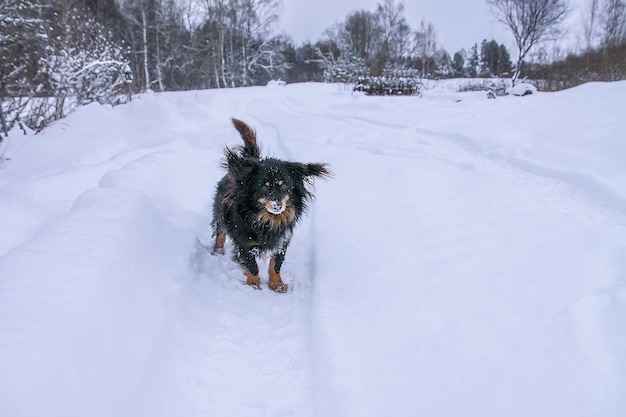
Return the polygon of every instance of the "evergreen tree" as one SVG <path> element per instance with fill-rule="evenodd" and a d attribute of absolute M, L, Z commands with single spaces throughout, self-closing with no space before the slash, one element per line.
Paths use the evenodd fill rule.
<path fill-rule="evenodd" d="M 323 81 L 323 70 L 322 65 L 323 61 L 319 56 L 317 48 L 308 41 L 296 49 L 292 44 L 285 52 L 287 62 L 290 64 L 286 71 L 286 82 Z"/>
<path fill-rule="evenodd" d="M 348 53 L 349 54 L 343 54 L 327 68 L 325 80 L 329 82 L 333 82 L 354 83 L 359 75 L 367 74 L 368 70 L 364 60 L 361 58 Z"/>
<path fill-rule="evenodd" d="M 469 57 L 467 61 L 467 72 L 470 77 L 478 77 L 478 71 L 480 63 L 480 60 L 478 52 L 478 45 L 474 44 L 470 50 Z"/>
<path fill-rule="evenodd" d="M 511 65 L 510 56 L 505 46 L 504 45 L 500 45 L 494 40 L 488 41 L 484 39 L 481 45 L 480 60 L 480 75 L 484 77 L 491 77 L 502 76 L 511 72 Z"/>
<path fill-rule="evenodd" d="M 479 75 L 482 77 L 491 77 L 497 74 L 498 59 L 499 49 L 498 44 L 494 40 L 490 41 L 484 39 L 481 44 L 480 51 L 480 70 Z"/>
<path fill-rule="evenodd" d="M 453 77 L 467 77 L 467 71 L 465 65 L 465 58 L 466 54 L 465 50 L 460 50 L 454 54 L 452 62 Z"/>
<path fill-rule="evenodd" d="M 512 72 L 512 63 L 510 55 L 506 47 L 502 44 L 500 44 L 498 52 L 498 64 L 497 75 L 502 77 L 509 76 Z"/>

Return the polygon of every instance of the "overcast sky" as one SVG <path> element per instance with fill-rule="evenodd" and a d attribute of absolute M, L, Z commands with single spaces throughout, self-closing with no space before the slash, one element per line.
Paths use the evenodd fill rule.
<path fill-rule="evenodd" d="M 405 7 L 404 16 L 412 29 L 418 29 L 421 20 L 432 22 L 436 30 L 438 44 L 446 49 L 451 54 L 463 48 L 469 49 L 475 43 L 480 44 L 483 39 L 494 39 L 499 43 L 503 43 L 511 51 L 514 46 L 512 38 L 506 28 L 492 17 L 486 4 L 486 0 L 396 0 L 396 4 L 402 2 Z M 376 5 L 383 0 L 318 0 L 314 1 L 298 0 L 283 0 L 283 10 L 280 21 L 280 28 L 292 37 L 296 45 L 308 40 L 314 42 L 320 39 L 324 30 L 331 26 L 334 22 L 341 21 L 352 11 L 361 10 L 375 11 Z"/>

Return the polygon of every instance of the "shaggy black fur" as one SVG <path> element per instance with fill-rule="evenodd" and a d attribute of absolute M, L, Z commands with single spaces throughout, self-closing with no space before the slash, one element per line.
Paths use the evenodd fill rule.
<path fill-rule="evenodd" d="M 250 127 L 240 120 L 232 119 L 234 125 L 244 141 L 244 146 L 233 148 L 226 148 L 223 166 L 228 172 L 218 183 L 213 206 L 213 230 L 216 241 L 213 253 L 222 253 L 226 234 L 230 237 L 234 247 L 233 258 L 243 267 L 248 284 L 259 288 L 260 280 L 256 256 L 267 253 L 272 255 L 269 274 L 270 279 L 269 287 L 278 292 L 285 292 L 287 288 L 280 278 L 280 271 L 293 230 L 313 196 L 305 187 L 318 177 L 327 177 L 331 175 L 326 164 L 318 163 L 307 164 L 262 157 L 256 141 L 256 135 Z"/>

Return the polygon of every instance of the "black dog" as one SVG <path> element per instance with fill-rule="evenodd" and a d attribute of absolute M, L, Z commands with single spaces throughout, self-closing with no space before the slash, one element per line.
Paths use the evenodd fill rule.
<path fill-rule="evenodd" d="M 248 285 L 260 288 L 259 269 L 256 260 L 257 255 L 271 254 L 269 270 L 269 287 L 276 292 L 287 292 L 287 285 L 282 282 L 280 271 L 294 227 L 304 212 L 308 203 L 313 196 L 305 187 L 317 177 L 327 177 L 331 175 L 326 164 L 316 163 L 306 164 L 261 157 L 255 133 L 250 127 L 240 120 L 232 119 L 234 125 L 244 141 L 244 147 L 226 148 L 223 166 L 228 172 L 218 183 L 213 208 L 213 231 L 216 238 L 213 254 L 223 254 L 227 234 L 234 244 L 233 259 L 242 266 Z"/>

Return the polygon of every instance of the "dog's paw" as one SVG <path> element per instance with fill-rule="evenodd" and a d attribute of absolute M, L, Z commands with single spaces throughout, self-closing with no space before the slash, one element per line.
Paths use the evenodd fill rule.
<path fill-rule="evenodd" d="M 288 285 L 284 284 L 279 273 L 275 269 L 275 262 L 274 258 L 270 261 L 269 274 L 269 280 L 268 285 L 270 289 L 278 293 L 286 293 L 288 289 Z"/>
<path fill-rule="evenodd" d="M 262 290 L 260 283 L 258 284 L 251 284 L 244 281 L 242 281 L 242 284 L 246 285 L 250 287 L 255 290 Z"/>
<path fill-rule="evenodd" d="M 281 282 L 279 283 L 275 283 L 269 282 L 268 285 L 270 289 L 278 293 L 286 293 L 288 290 L 288 285 Z"/>
<path fill-rule="evenodd" d="M 211 251 L 211 255 L 215 256 L 219 255 L 223 255 L 225 254 L 225 250 L 222 246 L 221 248 L 215 248 Z"/>

